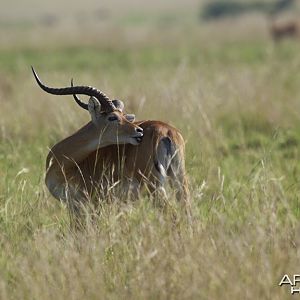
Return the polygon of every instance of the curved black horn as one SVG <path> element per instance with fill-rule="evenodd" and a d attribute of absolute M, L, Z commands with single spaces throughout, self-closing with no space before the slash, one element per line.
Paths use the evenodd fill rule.
<path fill-rule="evenodd" d="M 48 93 L 56 95 L 70 95 L 81 94 L 95 97 L 98 99 L 102 106 L 104 111 L 108 112 L 113 111 L 116 109 L 113 103 L 112 102 L 104 93 L 97 89 L 93 87 L 89 86 L 74 86 L 63 88 L 53 88 L 49 87 L 42 83 L 42 82 L 39 78 L 33 67 L 31 67 L 32 69 L 33 74 L 37 82 L 41 89 Z"/>
<path fill-rule="evenodd" d="M 88 110 L 88 104 L 87 104 L 80 100 L 78 96 L 75 94 L 73 94 L 73 97 L 77 104 L 81 107 L 86 110 Z M 75 86 L 73 84 L 73 77 L 71 80 L 71 87 Z"/>

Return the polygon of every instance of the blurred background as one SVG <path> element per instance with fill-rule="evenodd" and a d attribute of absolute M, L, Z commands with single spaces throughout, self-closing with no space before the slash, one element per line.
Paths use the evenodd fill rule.
<path fill-rule="evenodd" d="M 299 48 L 299 0 L 263 0 L 259 1 L 225 0 L 204 1 L 194 0 L 178 1 L 149 1 L 128 0 L 100 1 L 88 0 L 84 2 L 64 1 L 47 1 L 42 3 L 37 0 L 22 2 L 3 0 L 0 14 L 0 83 L 2 94 L 12 89 L 9 82 L 16 78 L 24 84 L 31 76 L 29 66 L 34 64 L 43 79 L 45 75 L 48 83 L 67 85 L 70 76 L 82 83 L 88 83 L 104 89 L 113 97 L 128 98 L 130 109 L 138 109 L 133 98 L 144 99 L 146 95 L 136 93 L 137 81 L 132 89 L 133 78 L 141 76 L 148 80 L 151 76 L 157 76 L 154 85 L 162 82 L 159 77 L 164 75 L 166 86 L 171 78 L 180 82 L 180 72 L 185 68 L 189 68 L 188 77 L 196 81 L 208 79 L 211 75 L 222 76 L 229 66 L 241 68 L 248 63 L 249 69 L 262 62 L 267 66 L 272 66 L 279 60 L 292 58 L 292 65 L 297 64 L 299 59 L 295 56 Z M 145 81 L 140 80 L 139 88 L 146 90 Z M 117 84 L 113 90 L 111 84 Z M 174 72 L 178 75 L 175 79 Z M 109 80 L 112 75 L 114 80 Z"/>
<path fill-rule="evenodd" d="M 285 21 L 297 21 L 299 10 L 299 2 L 295 0 L 231 0 L 227 1 L 223 0 L 202 1 L 196 0 L 178 1 L 161 1 L 155 0 L 151 3 L 147 1 L 129 0 L 123 1 L 119 0 L 107 1 L 88 0 L 83 3 L 71 1 L 46 1 L 42 3 L 36 0 L 30 0 L 25 3 L 14 1 L 2 0 L 2 8 L 0 13 L 1 23 L 1 48 L 5 48 L 21 46 L 36 47 L 62 47 L 62 43 L 76 46 L 91 45 L 96 45 L 108 48 L 118 42 L 122 42 L 129 46 L 163 42 L 171 42 L 179 44 L 183 41 L 184 37 L 179 35 L 188 32 L 193 35 L 197 34 L 200 41 L 204 42 L 208 34 L 212 40 L 217 38 L 230 39 L 239 37 L 260 39 L 268 37 L 270 26 Z M 226 34 L 217 33 L 227 28 Z"/>
<path fill-rule="evenodd" d="M 0 299 L 99 299 L 100 292 L 117 299 L 183 299 L 289 299 L 289 291 L 277 286 L 284 273 L 299 271 L 300 213 L 300 0 L 151 0 L 89 0 L 81 1 L 1 0 L 0 19 L 0 288 Z M 143 199 L 136 203 L 116 203 L 104 206 L 97 227 L 78 239 L 69 232 L 67 210 L 50 196 L 44 185 L 45 160 L 50 148 L 89 121 L 89 115 L 75 104 L 71 97 L 60 97 L 44 93 L 37 85 L 31 73 L 32 64 L 46 85 L 60 87 L 69 86 L 72 77 L 76 84 L 96 86 L 111 97 L 123 100 L 129 113 L 135 113 L 138 119 L 157 119 L 173 124 L 181 131 L 186 142 L 186 163 L 192 194 L 192 207 L 195 221 L 189 229 L 179 208 L 177 225 Z"/>

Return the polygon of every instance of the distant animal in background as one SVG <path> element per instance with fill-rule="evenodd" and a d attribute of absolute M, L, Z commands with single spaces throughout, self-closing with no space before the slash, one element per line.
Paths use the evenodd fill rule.
<path fill-rule="evenodd" d="M 297 38 L 299 35 L 300 27 L 299 29 L 299 24 L 298 22 L 294 20 L 284 21 L 277 21 L 273 18 L 271 18 L 270 31 L 272 38 L 275 42 L 279 42 L 281 40 L 285 38 Z"/>

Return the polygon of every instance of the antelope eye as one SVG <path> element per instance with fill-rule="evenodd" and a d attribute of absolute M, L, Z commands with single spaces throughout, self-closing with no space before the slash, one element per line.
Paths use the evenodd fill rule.
<path fill-rule="evenodd" d="M 118 119 L 118 117 L 116 116 L 109 116 L 108 119 L 108 121 L 117 121 Z"/>

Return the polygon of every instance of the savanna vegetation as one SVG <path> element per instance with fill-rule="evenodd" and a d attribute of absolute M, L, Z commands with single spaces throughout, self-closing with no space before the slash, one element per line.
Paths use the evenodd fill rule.
<path fill-rule="evenodd" d="M 231 16 L 239 16 L 239 15 L 253 12 L 257 12 L 267 14 L 278 14 L 282 12 L 287 9 L 292 9 L 296 2 L 295 0 L 269 0 L 249 1 L 245 1 L 235 0 L 231 1 L 221 0 L 215 0 L 211 1 L 208 1 L 200 11 L 201 12 L 200 16 L 207 20 L 217 18 L 221 18 Z"/>
<path fill-rule="evenodd" d="M 199 1 L 151 1 L 151 5 L 132 0 L 127 3 L 103 1 L 102 6 L 91 0 L 84 4 L 50 2 L 43 4 L 30 0 L 32 7 L 12 0 L 2 5 L 0 31 L 0 289 L 0 299 L 290 299 L 289 286 L 278 287 L 283 274 L 299 274 L 300 214 L 300 55 L 299 40 L 285 40 L 275 45 L 270 37 L 264 17 L 258 14 L 232 20 L 228 19 L 209 24 L 198 21 Z M 57 97 L 43 93 L 36 84 L 30 70 L 32 64 L 44 81 L 51 86 L 67 86 L 73 76 L 75 83 L 97 86 L 114 98 L 123 99 L 128 112 L 134 112 L 138 119 L 156 119 L 168 122 L 180 129 L 186 141 L 186 165 L 190 182 L 193 223 L 188 223 L 179 204 L 170 196 L 171 211 L 161 211 L 146 197 L 135 202 L 118 199 L 109 204 L 104 201 L 95 222 L 91 223 L 87 213 L 85 229 L 79 232 L 70 230 L 68 211 L 65 206 L 50 196 L 44 184 L 45 159 L 50 147 L 79 128 L 89 120 L 88 114 L 79 108 L 70 97 Z"/>

